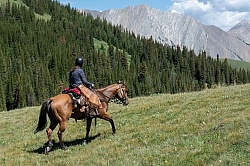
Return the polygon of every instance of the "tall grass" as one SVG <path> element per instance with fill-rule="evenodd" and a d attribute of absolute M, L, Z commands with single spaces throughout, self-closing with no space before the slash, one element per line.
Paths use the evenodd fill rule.
<path fill-rule="evenodd" d="M 57 127 L 53 134 L 55 141 L 54 145 L 55 149 L 47 155 L 43 154 L 44 149 L 43 145 L 47 140 L 45 131 L 37 134 L 33 134 L 38 118 L 40 107 L 33 107 L 7 112 L 0 112 L 0 124 L 1 128 L 0 133 L 0 165 L 99 165 L 123 166 L 138 165 L 150 165 L 154 166 L 163 165 L 228 165 L 250 165 L 250 104 L 249 100 L 250 92 L 250 84 L 246 85 L 234 86 L 206 90 L 199 92 L 176 94 L 175 95 L 165 94 L 152 95 L 148 97 L 141 97 L 130 99 L 130 103 L 127 107 L 110 103 L 109 111 L 115 121 L 117 132 L 116 136 L 112 136 L 111 125 L 107 122 L 102 120 L 98 120 L 96 129 L 92 125 L 91 135 L 93 140 L 85 146 L 82 142 L 85 135 L 85 129 L 84 122 L 80 121 L 76 122 L 71 118 L 64 134 L 65 145 L 69 148 L 67 151 L 60 150 L 56 133 L 58 128 Z"/>

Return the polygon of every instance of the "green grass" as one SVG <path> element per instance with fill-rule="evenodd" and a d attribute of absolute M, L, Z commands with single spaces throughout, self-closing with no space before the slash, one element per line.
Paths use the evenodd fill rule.
<path fill-rule="evenodd" d="M 131 98 L 129 106 L 123 106 L 110 103 L 110 113 L 114 120 L 117 128 L 117 132 L 116 136 L 112 136 L 111 127 L 108 122 L 98 119 L 96 129 L 92 125 L 91 136 L 97 136 L 87 145 L 81 144 L 85 134 L 85 124 L 81 121 L 76 122 L 71 118 L 64 134 L 65 143 L 69 149 L 65 151 L 59 149 L 58 141 L 56 132 L 58 128 L 54 131 L 53 136 L 55 140 L 55 150 L 46 155 L 42 154 L 43 150 L 43 144 L 48 140 L 44 131 L 37 134 L 33 134 L 38 118 L 40 107 L 33 107 L 10 111 L 11 112 L 0 112 L 0 124 L 1 128 L 0 133 L 0 165 L 111 165 L 115 166 L 144 165 L 150 165 L 154 166 L 163 165 L 212 165 L 216 166 L 223 165 L 250 165 L 250 104 L 249 100 L 250 92 L 250 84 L 212 89 L 199 92 L 177 94 L 173 95 L 167 94 L 152 95 L 148 97 Z"/>
<path fill-rule="evenodd" d="M 228 63 L 234 68 L 241 69 L 239 68 L 246 70 L 250 70 L 250 63 L 249 62 L 237 60 L 227 59 Z"/>
<path fill-rule="evenodd" d="M 9 3 L 14 3 L 18 5 L 23 4 L 23 5 L 25 4 L 21 1 L 23 0 L 8 0 L 11 2 Z M 0 6 L 2 4 L 6 4 L 7 0 L 0 0 Z"/>
<path fill-rule="evenodd" d="M 45 14 L 42 15 L 35 13 L 35 17 L 38 19 L 42 19 L 46 21 L 52 20 L 51 19 L 51 15 Z"/>
<path fill-rule="evenodd" d="M 47 14 L 42 15 L 35 13 L 35 17 L 38 19 L 42 19 L 46 21 L 50 20 L 51 18 L 51 16 Z M 17 5 L 23 5 L 27 7 L 25 8 L 29 8 L 27 5 L 22 2 L 22 0 L 10 0 L 10 3 L 15 3 Z M 6 4 L 7 0 L 0 0 L 0 5 Z"/>
<path fill-rule="evenodd" d="M 107 43 L 103 41 L 101 41 L 95 38 L 93 38 L 94 42 L 95 51 L 98 52 L 101 48 L 102 45 L 104 49 L 105 50 L 103 50 L 106 55 L 108 55 L 108 47 L 109 49 L 108 43 Z M 129 65 L 130 65 L 131 59 L 131 55 L 126 52 L 127 60 Z M 123 51 L 121 50 L 119 49 L 119 51 Z"/>
<path fill-rule="evenodd" d="M 99 49 L 101 49 L 102 44 L 105 52 L 105 54 L 108 54 L 108 44 L 106 42 L 98 40 L 99 39 L 93 38 L 95 50 L 97 53 Z"/>

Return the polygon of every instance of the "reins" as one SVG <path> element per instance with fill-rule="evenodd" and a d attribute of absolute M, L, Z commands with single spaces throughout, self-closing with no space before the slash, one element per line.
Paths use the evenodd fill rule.
<path fill-rule="evenodd" d="M 119 86 L 120 91 L 117 93 L 119 94 L 123 97 L 119 100 L 123 101 L 127 99 L 126 98 L 125 99 L 124 94 L 122 90 L 122 86 L 120 83 Z M 108 98 L 107 102 L 109 102 L 114 99 L 115 95 L 114 95 L 111 97 L 106 95 L 102 92 L 98 92 L 100 93 L 106 98 Z M 105 90 L 106 90 L 106 89 L 105 88 Z M 99 95 L 99 94 L 98 93 L 98 95 Z"/>
<path fill-rule="evenodd" d="M 124 97 L 124 92 L 122 90 L 122 85 L 121 85 L 119 86 L 120 90 L 118 93 L 119 95 L 119 92 L 122 97 L 121 100 L 122 102 L 127 99 Z"/>

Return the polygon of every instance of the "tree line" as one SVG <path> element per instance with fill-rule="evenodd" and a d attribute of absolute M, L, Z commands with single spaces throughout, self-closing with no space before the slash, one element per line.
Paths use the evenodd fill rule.
<path fill-rule="evenodd" d="M 205 88 L 210 88 L 216 85 L 228 85 L 250 83 L 250 72 L 243 69 L 238 70 L 232 67 L 228 64 L 226 58 L 223 62 L 219 58 L 219 54 L 215 60 L 201 51 L 197 56 L 193 50 L 189 50 L 185 47 L 164 45 L 152 39 L 148 39 L 129 31 L 118 25 L 116 26 L 112 25 L 105 20 L 98 18 L 93 19 L 92 15 L 79 13 L 77 9 L 72 8 L 69 4 L 62 5 L 56 1 L 46 0 L 23 0 L 24 5 L 16 5 L 8 0 L 5 4 L 1 5 L 0 20 L 0 78 L 0 111 L 10 110 L 24 107 L 40 105 L 44 100 L 61 92 L 63 88 L 68 87 L 68 72 L 73 65 L 76 57 L 81 55 L 84 59 L 84 70 L 88 80 L 92 82 L 98 87 L 106 86 L 120 80 L 125 81 L 128 91 L 130 97 L 149 95 L 153 93 L 176 93 L 201 90 Z M 107 43 L 107 46 L 102 45 L 97 49 L 95 46 L 95 40 Z M 44 19 L 36 15 L 49 15 L 50 19 Z"/>

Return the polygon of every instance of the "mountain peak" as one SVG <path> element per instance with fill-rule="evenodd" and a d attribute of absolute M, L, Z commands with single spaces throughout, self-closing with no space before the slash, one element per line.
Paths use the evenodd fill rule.
<path fill-rule="evenodd" d="M 243 21 L 242 19 L 242 21 L 238 23 L 233 27 L 228 31 L 230 31 L 237 28 L 244 26 L 249 26 L 250 25 L 250 21 L 244 19 Z"/>
<path fill-rule="evenodd" d="M 138 7 L 145 8 L 150 8 L 150 7 L 144 4 L 140 4 L 142 5 L 138 5 Z"/>
<path fill-rule="evenodd" d="M 228 31 L 228 33 L 232 34 L 234 36 L 238 39 L 249 45 L 250 45 L 250 21 L 246 20 L 243 20 L 237 24 Z"/>
<path fill-rule="evenodd" d="M 243 20 L 238 24 L 242 25 L 246 25 L 250 24 L 250 21 L 248 20 L 244 20 L 246 19 Z"/>
<path fill-rule="evenodd" d="M 216 58 L 218 54 L 222 58 L 235 59 L 239 59 L 247 61 L 250 61 L 250 47 L 243 42 L 217 27 L 213 26 L 208 26 L 203 24 L 197 20 L 189 16 L 184 15 L 176 13 L 172 13 L 165 11 L 161 11 L 157 9 L 151 8 L 148 6 L 143 4 L 138 6 L 132 6 L 122 9 L 117 10 L 113 9 L 109 11 L 100 13 L 97 15 L 101 18 L 105 18 L 106 20 L 114 25 L 120 25 L 124 27 L 124 28 L 147 38 L 151 37 L 155 40 L 167 45 L 174 46 L 178 45 L 185 46 L 190 49 L 194 50 L 196 54 L 200 53 L 200 52 L 205 50 L 209 56 Z"/>

